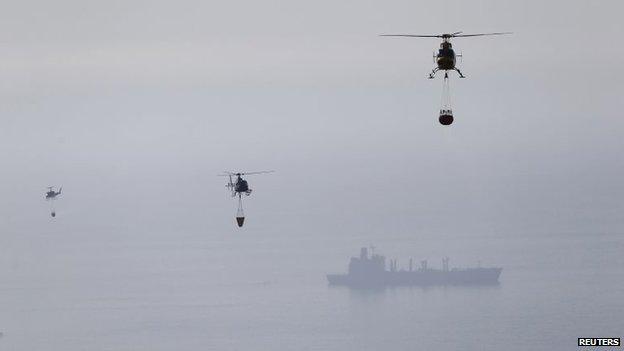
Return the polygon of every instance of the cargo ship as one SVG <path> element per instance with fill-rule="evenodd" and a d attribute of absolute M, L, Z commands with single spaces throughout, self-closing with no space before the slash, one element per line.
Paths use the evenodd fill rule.
<path fill-rule="evenodd" d="M 407 269 L 397 269 L 397 260 L 391 260 L 387 270 L 385 257 L 374 253 L 369 254 L 367 248 L 362 248 L 359 257 L 352 257 L 348 266 L 348 272 L 344 274 L 328 274 L 327 278 L 330 285 L 339 285 L 357 288 L 370 288 L 390 286 L 423 286 L 446 285 L 494 285 L 499 284 L 499 277 L 503 268 L 495 267 L 449 268 L 449 258 L 443 258 L 442 263 L 442 269 L 429 268 L 426 260 L 421 261 L 419 267 L 415 268 L 412 259 L 409 260 L 409 265 Z"/>

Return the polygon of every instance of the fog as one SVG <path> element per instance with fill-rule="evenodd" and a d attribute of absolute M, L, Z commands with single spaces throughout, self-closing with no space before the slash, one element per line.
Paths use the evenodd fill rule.
<path fill-rule="evenodd" d="M 523 349 L 552 342 L 549 349 L 571 349 L 579 337 L 622 336 L 622 267 L 624 191 L 623 172 L 622 71 L 618 64 L 624 50 L 617 42 L 624 28 L 619 18 L 624 6 L 617 1 L 448 1 L 421 3 L 410 1 L 319 1 L 211 1 L 6 2 L 0 15 L 0 159 L 2 166 L 0 193 L 0 344 L 12 350 L 309 349 L 337 350 L 414 349 Z M 328 287 L 324 274 L 344 271 L 349 258 L 369 244 L 405 265 L 407 258 L 428 258 L 435 267 L 448 255 L 454 267 L 476 265 L 476 261 L 503 267 L 500 286 L 492 289 L 401 289 L 370 294 Z M 458 64 L 468 79 L 450 75 L 455 124 L 445 128 L 437 122 L 442 80 L 426 80 L 439 39 L 378 37 L 390 33 L 433 34 L 460 31 L 467 33 L 513 31 L 509 36 L 453 39 L 454 50 L 464 55 Z M 242 229 L 235 226 L 236 201 L 228 196 L 225 178 L 215 176 L 225 170 L 277 172 L 247 177 L 254 194 L 244 200 L 247 219 Z M 46 186 L 64 186 L 53 220 L 43 198 Z"/>

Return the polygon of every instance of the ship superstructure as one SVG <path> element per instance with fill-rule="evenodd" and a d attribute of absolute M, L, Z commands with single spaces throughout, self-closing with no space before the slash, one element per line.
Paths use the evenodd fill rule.
<path fill-rule="evenodd" d="M 413 286 L 452 285 L 497 285 L 502 268 L 497 267 L 449 268 L 449 258 L 443 258 L 442 269 L 429 268 L 426 260 L 420 261 L 419 268 L 414 268 L 413 259 L 409 259 L 409 265 L 407 269 L 398 269 L 397 260 L 391 260 L 386 270 L 386 260 L 384 256 L 373 253 L 369 254 L 367 248 L 362 248 L 359 257 L 352 257 L 349 263 L 347 274 L 328 274 L 327 279 L 331 285 L 343 285 L 353 287 Z"/>

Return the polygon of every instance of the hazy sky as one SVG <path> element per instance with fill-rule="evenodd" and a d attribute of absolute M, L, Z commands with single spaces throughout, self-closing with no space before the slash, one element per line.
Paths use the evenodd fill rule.
<path fill-rule="evenodd" d="M 0 159 L 2 166 L 0 230 L 18 230 L 48 211 L 41 198 L 46 185 L 63 185 L 66 192 L 62 205 L 87 224 L 115 212 L 119 220 L 141 214 L 150 223 L 164 221 L 163 211 L 180 211 L 172 222 L 204 223 L 233 214 L 234 203 L 226 198 L 223 179 L 213 176 L 225 169 L 261 170 L 274 168 L 278 173 L 249 179 L 256 192 L 248 205 L 272 213 L 330 215 L 337 212 L 363 213 L 404 211 L 417 217 L 446 211 L 470 222 L 522 224 L 529 218 L 563 228 L 574 220 L 603 228 L 621 228 L 623 159 L 621 155 L 624 121 L 620 118 L 623 46 L 617 44 L 624 27 L 619 17 L 624 7 L 619 1 L 342 1 L 103 1 L 6 2 L 0 15 L 0 119 Z M 380 38 L 379 33 L 431 34 L 461 30 L 465 32 L 514 31 L 510 36 L 453 40 L 454 48 L 465 55 L 459 66 L 469 79 L 451 81 L 456 122 L 449 128 L 437 123 L 441 80 L 427 80 L 438 39 Z"/>

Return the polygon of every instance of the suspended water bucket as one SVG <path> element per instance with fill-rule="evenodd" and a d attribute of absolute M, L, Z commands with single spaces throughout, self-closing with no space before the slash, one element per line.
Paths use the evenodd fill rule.
<path fill-rule="evenodd" d="M 452 124 L 454 119 L 453 116 L 451 105 L 450 87 L 449 82 L 448 75 L 445 75 L 443 84 L 441 100 L 439 118 L 439 123 L 443 125 L 447 126 Z"/>
<path fill-rule="evenodd" d="M 236 220 L 239 227 L 242 227 L 244 223 L 245 217 L 244 212 L 242 206 L 242 201 L 239 197 L 239 206 L 237 211 Z"/>
<path fill-rule="evenodd" d="M 452 124 L 454 119 L 453 117 L 452 110 L 442 109 L 441 111 L 440 109 L 439 119 L 439 123 L 443 125 L 450 125 Z"/>
<path fill-rule="evenodd" d="M 56 216 L 56 213 L 55 212 L 51 212 L 51 216 L 54 217 Z"/>
<path fill-rule="evenodd" d="M 239 227 L 242 227 L 244 223 L 245 217 L 238 217 L 237 215 L 236 220 Z"/>

